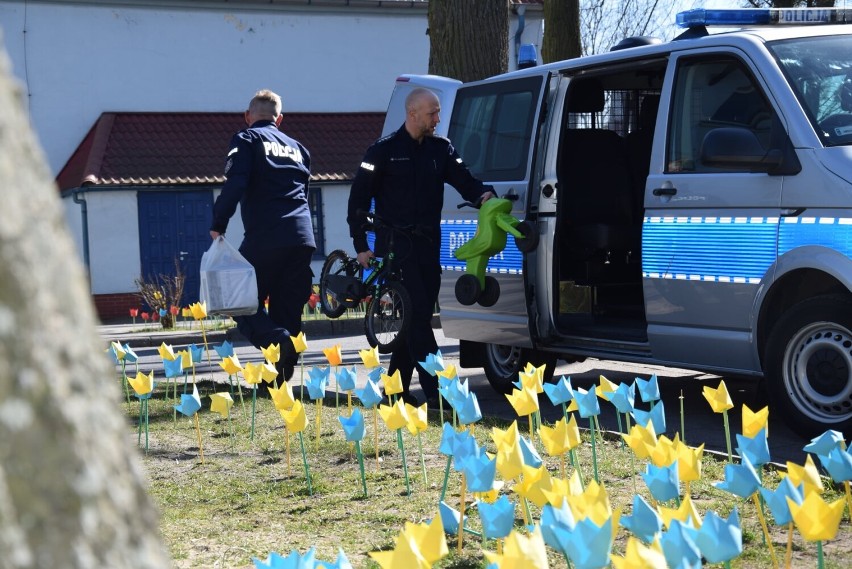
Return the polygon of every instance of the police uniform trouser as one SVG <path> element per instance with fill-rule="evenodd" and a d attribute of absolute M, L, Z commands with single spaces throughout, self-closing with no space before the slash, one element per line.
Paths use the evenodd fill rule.
<path fill-rule="evenodd" d="M 259 303 L 258 312 L 254 315 L 235 318 L 239 330 L 255 347 L 264 348 L 272 344 L 280 344 L 283 358 L 287 353 L 292 361 L 294 354 L 289 336 L 298 335 L 301 330 L 301 319 L 304 307 L 311 294 L 313 275 L 310 264 L 314 249 L 306 246 L 297 246 L 263 250 L 241 249 L 243 256 L 255 267 L 257 278 Z M 268 314 L 264 311 L 264 301 L 268 295 L 269 301 Z"/>
<path fill-rule="evenodd" d="M 441 271 L 439 261 L 435 255 L 411 254 L 402 256 L 399 262 L 403 285 L 409 294 L 413 305 L 413 318 L 409 328 L 406 342 L 393 352 L 389 364 L 390 374 L 399 369 L 405 393 L 409 391 L 413 369 L 417 367 L 421 386 L 427 398 L 438 397 L 438 385 L 437 378 L 432 376 L 417 363 L 425 360 L 428 354 L 435 354 L 438 348 L 431 323 L 439 292 L 441 280 Z"/>

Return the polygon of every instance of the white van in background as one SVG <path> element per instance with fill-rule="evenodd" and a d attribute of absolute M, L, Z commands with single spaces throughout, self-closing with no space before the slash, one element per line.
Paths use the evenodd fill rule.
<path fill-rule="evenodd" d="M 389 107 L 385 134 L 403 125 L 403 98 L 414 86 L 425 86 L 439 93 L 443 109 L 438 134 L 449 137 L 475 175 L 515 202 L 512 214 L 536 227 L 540 238 L 535 250 L 522 255 L 512 242 L 489 262 L 489 274 L 498 280 L 501 294 L 495 306 L 462 305 L 455 297 L 454 284 L 466 267 L 452 253 L 476 231 L 476 211 L 457 208 L 458 196 L 451 188 L 445 195 L 442 229 L 443 284 L 439 304 L 444 335 L 459 339 L 463 367 L 482 366 L 494 388 L 507 391 L 526 362 L 550 364 L 587 357 L 684 367 L 726 375 L 766 377 L 773 409 L 808 436 L 829 428 L 852 433 L 852 59 L 852 26 L 824 25 L 852 21 L 852 11 L 829 9 L 693 10 L 677 15 L 686 32 L 669 43 L 627 39 L 611 52 L 518 71 L 468 84 L 433 76 L 403 76 L 398 80 Z M 742 30 L 711 34 L 706 29 L 716 22 Z"/>

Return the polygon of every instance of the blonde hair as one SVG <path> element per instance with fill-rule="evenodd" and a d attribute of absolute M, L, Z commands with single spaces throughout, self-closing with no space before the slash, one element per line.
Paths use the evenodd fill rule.
<path fill-rule="evenodd" d="M 266 118 L 276 119 L 281 114 L 282 108 L 282 102 L 280 96 L 270 90 L 264 89 L 257 92 L 250 102 L 248 111 L 255 115 Z"/>

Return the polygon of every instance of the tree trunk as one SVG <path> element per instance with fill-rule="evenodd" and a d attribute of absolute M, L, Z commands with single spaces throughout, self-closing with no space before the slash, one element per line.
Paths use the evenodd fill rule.
<path fill-rule="evenodd" d="M 94 311 L 85 276 L 61 214 L 57 190 L 32 133 L 21 99 L 21 88 L 12 80 L 6 53 L 0 50 L 0 186 L 3 192 L 4 219 L 0 225 L 0 553 L 0 568 L 163 568 L 171 565 L 157 529 L 158 517 L 145 491 L 143 476 L 120 406 L 118 383 L 96 332 Z"/>
<path fill-rule="evenodd" d="M 508 0 L 429 0 L 428 18 L 430 41 L 429 73 L 453 78 L 466 82 L 478 80 L 508 71 L 508 31 L 509 23 Z"/>
<path fill-rule="evenodd" d="M 580 15 L 579 0 L 544 0 L 544 34 L 542 46 L 542 61 L 546 63 L 579 57 L 582 53 L 580 33 Z"/>

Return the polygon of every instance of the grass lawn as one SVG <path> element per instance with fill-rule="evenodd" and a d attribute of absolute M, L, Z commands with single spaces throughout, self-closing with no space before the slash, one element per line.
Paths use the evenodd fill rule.
<path fill-rule="evenodd" d="M 162 515 L 160 530 L 177 567 L 253 567 L 253 558 L 265 560 L 271 551 L 285 555 L 315 547 L 317 560 L 334 562 L 341 547 L 354 567 L 376 567 L 368 552 L 390 549 L 406 522 L 422 522 L 437 515 L 448 459 L 438 451 L 442 432 L 437 410 L 429 412 L 429 427 L 418 437 L 402 430 L 410 495 L 395 432 L 391 432 L 379 418 L 376 432 L 373 410 L 364 410 L 366 434 L 362 442 L 368 497 L 364 498 L 358 460 L 351 444 L 345 441 L 337 415 L 349 415 L 346 395 L 326 397 L 321 408 L 305 398 L 308 425 L 301 435 L 287 433 L 281 416 L 267 396 L 256 399 L 252 440 L 252 393 L 244 387 L 242 405 L 237 392 L 229 420 L 210 412 L 210 385 L 201 385 L 203 407 L 198 414 L 204 460 L 202 464 L 195 421 L 173 411 L 173 400 L 164 396 L 160 387 L 150 401 L 146 452 L 146 433 L 138 428 L 140 405 L 135 399 L 123 403 L 128 419 L 128 446 L 138 446 L 150 485 L 149 490 Z M 753 501 L 740 499 L 711 485 L 724 479 L 725 459 L 704 454 L 701 479 L 689 486 L 689 495 L 703 519 L 710 510 L 725 518 L 737 506 L 743 531 L 744 553 L 732 562 L 732 567 L 771 567 L 771 560 Z M 595 440 L 599 479 L 606 491 L 613 511 L 629 516 L 636 492 L 651 502 L 650 494 L 641 475 L 647 465 L 611 435 Z M 436 567 L 484 567 L 483 550 L 496 551 L 497 542 L 465 533 L 460 554 L 456 535 L 447 537 L 450 552 Z M 848 567 L 852 538 L 847 514 L 836 539 L 823 544 L 826 567 Z M 793 532 L 792 567 L 817 567 L 816 547 Z M 490 452 L 496 451 L 491 428 L 505 429 L 510 425 L 485 418 L 472 428 L 476 441 Z M 578 466 L 587 485 L 594 478 L 591 438 L 583 431 L 583 443 L 576 449 Z M 445 501 L 457 510 L 461 504 L 461 475 L 450 467 Z M 766 509 L 774 549 L 782 565 L 787 547 L 788 529 L 775 527 Z M 563 478 L 561 459 L 547 456 L 540 440 L 534 442 L 552 478 Z M 479 515 L 466 492 L 468 527 L 477 532 L 482 528 Z M 771 468 L 762 469 L 764 487 L 775 489 L 783 473 Z M 612 553 L 624 556 L 629 532 L 621 526 L 617 533 Z M 517 504 L 521 501 L 512 489 L 517 481 L 508 481 L 499 490 Z M 550 566 L 566 566 L 563 555 L 548 547 Z M 827 480 L 823 479 L 829 501 L 844 497 Z M 515 528 L 523 532 L 524 513 L 520 505 L 515 508 Z M 304 444 L 311 480 L 309 491 L 300 445 Z M 541 510 L 530 503 L 530 516 L 538 522 Z M 522 436 L 528 436 L 527 418 L 518 421 Z M 658 506 L 676 508 L 675 499 Z M 318 410 L 321 424 L 319 439 L 316 432 Z M 569 461 L 566 473 L 574 472 Z"/>

